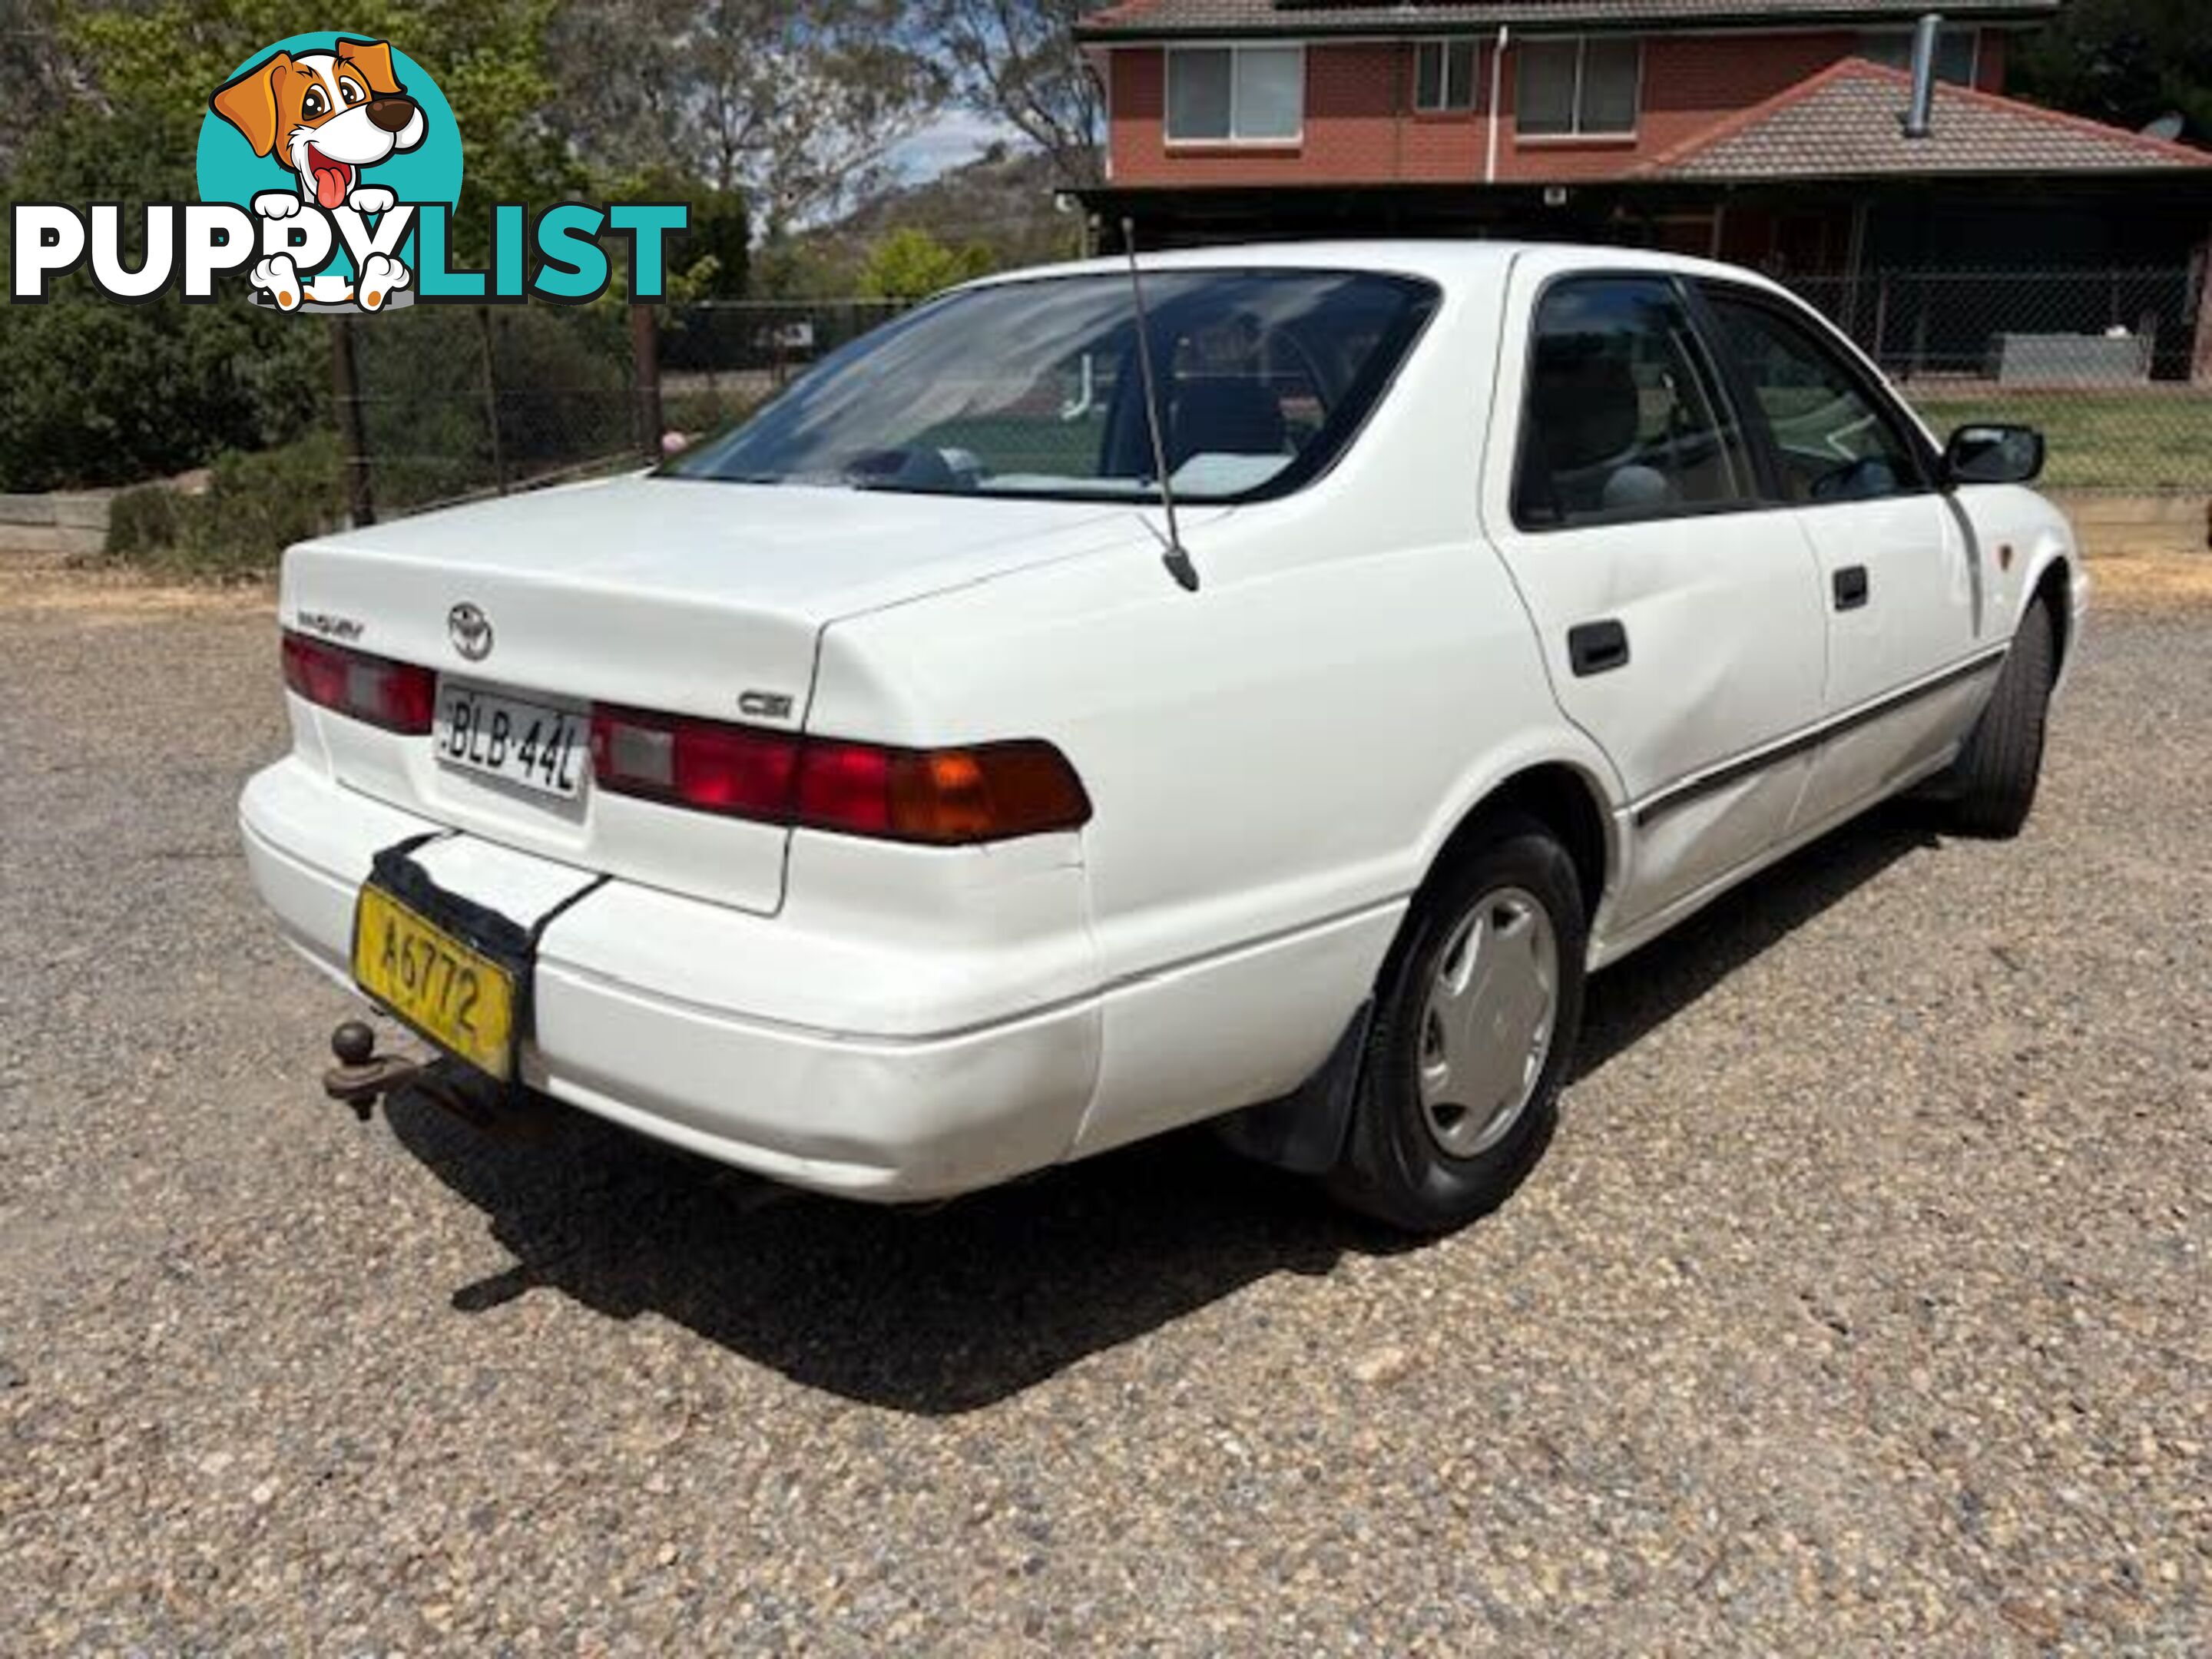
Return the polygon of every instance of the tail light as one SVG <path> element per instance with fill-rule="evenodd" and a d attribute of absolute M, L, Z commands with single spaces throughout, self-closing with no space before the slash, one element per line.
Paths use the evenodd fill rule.
<path fill-rule="evenodd" d="M 1089 799 L 1077 775 L 1058 749 L 1039 739 L 916 750 L 800 735 L 644 711 L 599 705 L 592 714 L 591 747 L 595 783 L 611 792 L 759 822 L 922 844 L 960 846 L 1079 828 L 1091 816 Z M 422 735 L 434 729 L 436 676 L 430 669 L 379 657 L 286 630 L 281 642 L 287 686 L 311 703 L 401 734 Z"/>
<path fill-rule="evenodd" d="M 282 635 L 282 659 L 286 685 L 309 702 L 401 734 L 421 735 L 432 730 L 436 680 L 432 670 L 368 654 L 287 630 Z"/>
<path fill-rule="evenodd" d="M 1078 828 L 1089 819 L 1090 804 L 1078 776 L 1058 750 L 1042 741 L 1024 740 L 941 750 L 917 750 L 792 734 L 630 710 L 603 708 L 594 710 L 592 740 L 595 781 L 609 791 L 773 823 L 924 844 L 970 844 Z"/>

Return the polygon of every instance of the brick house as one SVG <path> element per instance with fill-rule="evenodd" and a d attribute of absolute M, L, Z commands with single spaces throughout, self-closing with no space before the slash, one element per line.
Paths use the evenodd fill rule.
<path fill-rule="evenodd" d="M 1398 0 L 1379 4 L 1311 0 L 1122 0 L 1088 16 L 1079 32 L 1108 91 L 1108 181 L 1086 198 L 1113 237 L 1125 217 L 1146 244 L 1283 234 L 1495 232 L 1656 244 L 1794 274 L 1846 275 L 1875 269 L 2187 266 L 2212 228 L 2212 155 L 2051 112 L 2003 95 L 2017 38 L 2054 15 L 2062 0 L 1943 0 L 1933 125 L 1925 137 L 1903 131 L 1914 23 L 1932 0 Z"/>

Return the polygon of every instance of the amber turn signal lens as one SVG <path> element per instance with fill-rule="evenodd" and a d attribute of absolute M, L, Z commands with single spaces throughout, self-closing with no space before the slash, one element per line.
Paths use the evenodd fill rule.
<path fill-rule="evenodd" d="M 936 845 L 970 844 L 1078 828 L 1090 817 L 1089 802 L 1071 766 L 1050 744 L 1028 740 L 939 750 L 902 750 L 823 739 L 810 740 L 802 760 L 797 823 L 808 827 Z"/>

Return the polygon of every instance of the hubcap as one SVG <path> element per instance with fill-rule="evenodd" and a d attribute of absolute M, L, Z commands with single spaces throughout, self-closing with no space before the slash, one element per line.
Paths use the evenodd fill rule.
<path fill-rule="evenodd" d="M 1484 894 L 1458 923 L 1441 956 L 1422 1017 L 1417 1062 L 1419 1091 L 1431 1133 L 1445 1154 L 1463 1159 L 1485 1152 L 1504 1138 L 1532 1099 L 1547 1060 L 1555 1024 L 1559 981 L 1557 942 L 1552 923 L 1541 903 L 1523 890 L 1505 887 Z"/>

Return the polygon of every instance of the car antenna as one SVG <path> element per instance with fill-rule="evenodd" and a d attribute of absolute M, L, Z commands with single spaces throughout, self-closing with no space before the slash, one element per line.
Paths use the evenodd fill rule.
<path fill-rule="evenodd" d="M 1149 339 L 1148 324 L 1132 219 L 1125 217 L 1121 221 L 1133 303 L 1136 339 L 1149 434 L 1167 527 L 1163 563 L 1184 591 L 1195 592 L 1200 585 L 1198 572 L 1181 541 Z"/>

